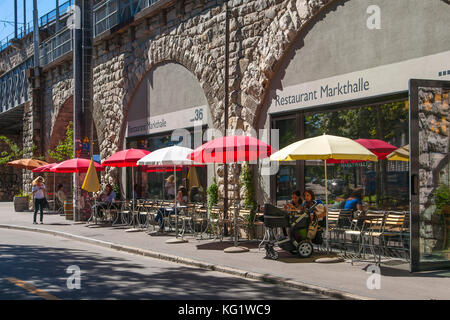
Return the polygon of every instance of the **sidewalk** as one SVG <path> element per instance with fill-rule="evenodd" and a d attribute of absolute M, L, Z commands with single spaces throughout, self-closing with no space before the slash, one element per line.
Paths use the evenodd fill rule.
<path fill-rule="evenodd" d="M 399 261 L 390 261 L 390 265 L 381 264 L 381 290 L 371 290 L 367 288 L 367 280 L 370 275 L 364 269 L 370 264 L 361 262 L 352 265 L 348 262 L 328 264 L 315 263 L 316 256 L 309 259 L 300 259 L 287 253 L 281 253 L 278 261 L 264 259 L 264 250 L 258 251 L 258 242 L 243 242 L 239 244 L 247 247 L 251 250 L 246 253 L 224 253 L 223 249 L 232 245 L 232 243 L 209 240 L 197 240 L 189 236 L 185 237 L 190 242 L 182 244 L 165 244 L 166 240 L 172 238 L 167 236 L 149 236 L 144 232 L 128 233 L 123 229 L 109 227 L 89 228 L 84 224 L 75 224 L 58 215 L 44 215 L 44 225 L 32 225 L 32 212 L 20 213 L 14 212 L 13 203 L 0 203 L 0 229 L 15 226 L 50 232 L 64 233 L 77 236 L 77 240 L 89 242 L 96 240 L 97 244 L 111 247 L 111 243 L 117 245 L 111 248 L 157 257 L 182 263 L 187 263 L 255 279 L 259 279 L 263 276 L 275 280 L 282 278 L 281 282 L 285 285 L 292 285 L 298 288 L 311 289 L 340 298 L 399 299 L 450 299 L 450 270 L 445 271 L 410 274 L 406 263 Z"/>

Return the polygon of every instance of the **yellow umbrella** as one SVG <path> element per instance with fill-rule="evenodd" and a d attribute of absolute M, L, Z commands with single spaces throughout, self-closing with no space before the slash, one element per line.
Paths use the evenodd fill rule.
<path fill-rule="evenodd" d="M 189 182 L 189 188 L 195 187 L 199 187 L 200 186 L 196 169 L 195 167 L 191 167 L 190 169 L 189 167 L 189 171 L 187 177 L 187 178 Z"/>
<path fill-rule="evenodd" d="M 311 160 L 324 160 L 325 174 L 325 184 L 326 206 L 328 205 L 327 178 L 327 160 L 331 159 L 338 160 L 351 160 L 374 161 L 378 161 L 377 156 L 369 150 L 357 142 L 348 138 L 329 135 L 324 134 L 324 135 L 302 140 L 294 143 L 286 147 L 271 155 L 270 160 L 275 161 Z M 326 227 L 327 251 L 329 246 L 328 235 L 328 213 L 326 219 Z"/>
<path fill-rule="evenodd" d="M 95 167 L 94 162 L 91 158 L 91 161 L 85 178 L 82 187 L 82 189 L 87 191 L 90 192 L 98 192 L 100 189 L 100 185 Z"/>
<path fill-rule="evenodd" d="M 394 160 L 398 161 L 402 161 L 409 162 L 409 145 L 406 145 L 394 151 L 390 154 L 387 157 L 388 160 L 394 161 Z"/>
<path fill-rule="evenodd" d="M 309 160 L 326 160 L 330 159 L 339 160 L 353 160 L 374 161 L 378 160 L 377 156 L 369 150 L 357 142 L 348 138 L 328 135 L 323 135 L 312 138 L 302 140 L 294 143 L 286 147 L 271 155 L 270 160 L 275 161 Z"/>

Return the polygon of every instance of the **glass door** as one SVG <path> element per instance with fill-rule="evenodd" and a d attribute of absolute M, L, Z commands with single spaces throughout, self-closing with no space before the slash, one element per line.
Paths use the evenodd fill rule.
<path fill-rule="evenodd" d="M 450 213 L 449 138 L 450 131 L 449 120 L 449 106 L 450 82 L 412 79 L 410 83 L 410 171 L 411 215 L 410 236 L 411 254 L 411 271 L 438 269 L 445 267 L 450 267 Z"/>

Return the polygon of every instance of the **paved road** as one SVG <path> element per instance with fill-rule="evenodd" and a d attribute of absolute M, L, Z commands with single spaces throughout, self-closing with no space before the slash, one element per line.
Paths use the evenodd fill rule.
<path fill-rule="evenodd" d="M 0 230 L 0 299 L 168 299 L 325 299 L 330 299 L 320 295 L 239 278 L 217 272 L 209 271 L 145 257 L 120 252 L 47 235 L 11 230 Z M 67 279 L 70 275 L 65 270 L 74 264 L 81 269 L 81 289 L 68 290 Z"/>

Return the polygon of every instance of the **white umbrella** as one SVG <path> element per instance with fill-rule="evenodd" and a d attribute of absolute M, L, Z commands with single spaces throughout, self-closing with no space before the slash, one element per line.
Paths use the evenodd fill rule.
<path fill-rule="evenodd" d="M 157 150 L 144 157 L 137 162 L 138 165 L 174 165 L 175 185 L 175 193 L 177 193 L 176 182 L 176 165 L 190 165 L 194 164 L 194 161 L 187 159 L 188 155 L 194 151 L 189 148 L 177 146 L 171 146 L 173 147 L 168 147 Z M 175 194 L 174 205 L 175 203 L 176 233 L 176 237 L 178 238 L 178 213 L 176 209 L 176 196 Z M 186 241 L 178 239 L 176 241 L 168 240 L 172 243 L 180 243 Z"/>

